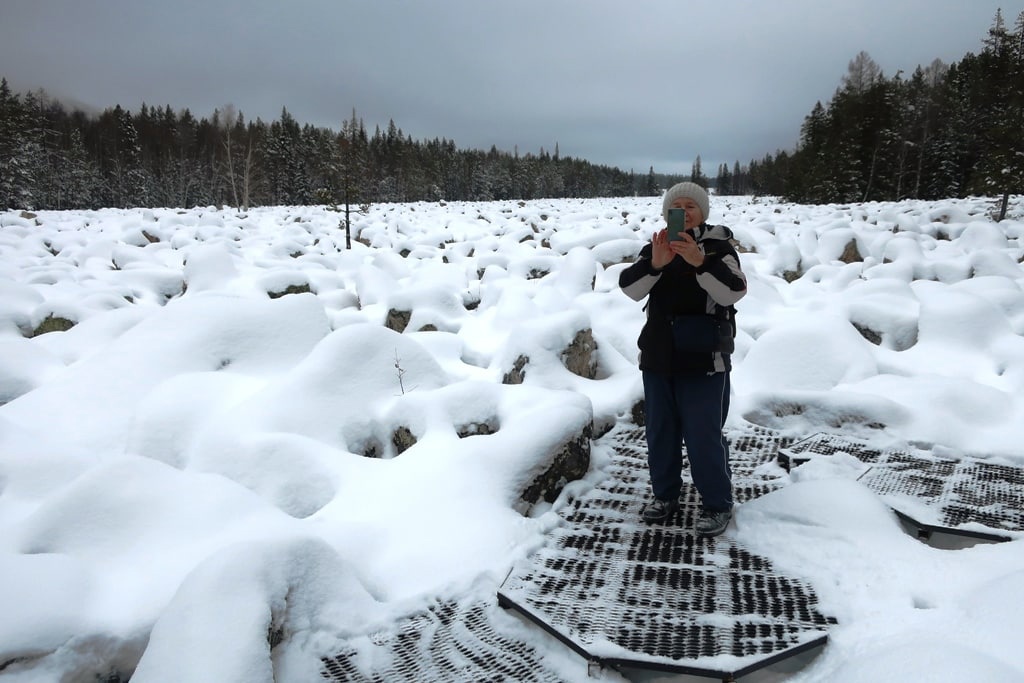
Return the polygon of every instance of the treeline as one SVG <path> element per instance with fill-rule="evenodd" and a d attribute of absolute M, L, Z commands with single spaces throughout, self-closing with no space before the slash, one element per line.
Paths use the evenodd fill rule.
<path fill-rule="evenodd" d="M 818 103 L 804 121 L 797 150 L 776 152 L 745 166 L 720 164 L 714 177 L 705 176 L 698 156 L 689 177 L 626 171 L 560 155 L 558 149 L 528 153 L 458 149 L 452 140 L 415 141 L 393 123 L 369 134 L 355 111 L 335 130 L 299 124 L 285 108 L 276 122 L 250 121 L 229 107 L 197 120 L 190 111 L 143 105 L 136 114 L 117 105 L 96 117 L 68 109 L 41 91 L 17 95 L 0 79 L 0 208 L 52 209 L 148 206 L 236 206 L 281 205 L 655 195 L 678 180 L 690 179 L 723 193 L 769 195 L 803 203 L 942 198 L 986 194 L 1007 194 L 1024 191 L 1024 11 L 1009 30 L 999 12 L 980 51 L 948 66 L 937 60 L 906 78 L 901 72 L 887 79 L 877 64 L 863 51 L 854 59 L 829 103 Z"/>
<path fill-rule="evenodd" d="M 5 79 L 0 82 L 0 208 L 63 209 L 75 208 L 231 205 L 242 209 L 253 206 L 420 201 L 654 195 L 677 178 L 655 174 L 653 168 L 643 175 L 560 155 L 557 143 L 553 152 L 525 153 L 458 149 L 452 140 L 415 141 L 394 124 L 369 134 L 354 111 L 339 131 L 299 124 L 285 108 L 276 122 L 250 121 L 230 107 L 198 119 L 189 111 L 143 105 L 136 114 L 118 105 L 92 117 L 78 110 L 70 111 L 43 92 L 12 93 Z"/>
<path fill-rule="evenodd" d="M 979 55 L 970 54 L 948 67 L 938 60 L 906 77 L 901 73 L 886 79 L 877 64 L 863 51 L 851 63 L 841 85 L 827 105 L 817 104 L 802 124 L 799 147 L 793 152 L 780 152 L 753 163 L 748 168 L 755 193 L 782 196 L 794 202 L 816 203 L 960 197 L 970 195 L 1004 195 L 1024 192 L 1024 11 L 1010 30 L 998 11 Z"/>

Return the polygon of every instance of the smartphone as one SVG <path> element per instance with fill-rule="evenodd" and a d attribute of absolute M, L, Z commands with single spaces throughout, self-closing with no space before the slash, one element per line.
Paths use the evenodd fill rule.
<path fill-rule="evenodd" d="M 685 229 L 686 214 L 684 209 L 678 208 L 670 208 L 668 211 L 668 233 L 670 241 L 679 241 L 683 239 L 682 234 Z"/>

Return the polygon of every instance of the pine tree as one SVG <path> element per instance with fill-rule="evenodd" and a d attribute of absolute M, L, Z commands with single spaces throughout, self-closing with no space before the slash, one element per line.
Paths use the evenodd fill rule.
<path fill-rule="evenodd" d="M 908 86 L 907 104 L 914 113 L 907 136 L 910 157 L 911 176 L 907 185 L 906 196 L 913 198 L 921 198 L 926 179 L 927 169 L 935 168 L 939 161 L 934 149 L 933 140 L 940 119 L 939 114 L 942 110 L 941 96 L 944 80 L 949 68 L 936 58 L 926 69 L 917 68 Z"/>
<path fill-rule="evenodd" d="M 339 189 L 344 207 L 343 227 L 345 231 L 346 249 L 351 249 L 351 216 L 354 211 L 353 206 L 358 204 L 360 213 L 366 213 L 369 209 L 369 202 L 365 199 L 366 189 L 362 182 L 367 175 L 367 167 L 368 141 L 363 123 L 357 116 L 354 107 L 350 119 L 344 123 L 337 140 L 339 152 Z"/>
<path fill-rule="evenodd" d="M 961 63 L 963 72 L 969 77 L 958 83 L 961 95 L 971 108 L 969 123 L 972 136 L 971 144 L 967 147 L 968 155 L 963 166 L 966 177 L 964 187 L 968 192 L 976 194 L 989 194 L 1003 190 L 1008 164 L 1012 164 L 1014 141 L 1007 136 L 1008 120 L 1013 116 L 1009 111 L 1011 85 L 1009 79 L 1011 65 L 1009 40 L 1001 14 L 998 10 L 993 23 L 984 42 L 985 48 L 977 57 L 970 56 Z M 1019 138 L 1020 128 L 1012 133 Z"/>
<path fill-rule="evenodd" d="M 690 176 L 690 181 L 702 186 L 706 188 L 708 185 L 708 178 L 703 174 L 700 154 L 698 154 L 693 163 Z"/>
<path fill-rule="evenodd" d="M 54 208 L 100 208 L 99 198 L 102 182 L 98 168 L 85 149 L 81 133 L 78 129 L 72 129 L 69 135 L 69 141 L 62 154 L 59 155 L 60 163 L 57 174 L 60 190 L 60 200 Z"/>
<path fill-rule="evenodd" d="M 123 172 L 122 180 L 123 206 L 151 206 L 146 172 L 142 165 L 140 141 L 133 117 L 129 111 L 121 109 L 118 123 L 120 139 L 120 156 Z"/>
<path fill-rule="evenodd" d="M 735 190 L 733 186 L 733 180 L 728 165 L 723 163 L 719 165 L 716 180 L 716 192 L 720 195 L 727 195 L 734 194 Z"/>
<path fill-rule="evenodd" d="M 658 196 L 659 190 L 653 166 L 651 166 L 647 175 L 644 190 L 644 194 L 647 196 Z"/>
<path fill-rule="evenodd" d="M 1000 217 L 1004 217 L 1010 193 L 1024 189 L 1024 61 L 1020 47 L 1024 42 L 1024 13 L 1016 20 L 1015 35 L 1006 30 L 1001 13 L 998 9 L 984 49 L 978 61 L 983 81 L 989 85 L 984 94 L 988 150 L 978 167 L 972 186 L 979 192 L 1002 195 Z"/>
<path fill-rule="evenodd" d="M 31 151 L 28 146 L 27 118 L 19 96 L 11 92 L 6 79 L 1 79 L 0 84 L 0 207 L 11 208 L 32 208 L 35 196 L 35 179 L 32 174 Z"/>
<path fill-rule="evenodd" d="M 208 167 L 216 162 L 216 142 L 210 139 L 216 133 L 205 118 L 197 120 L 187 107 L 176 114 L 168 105 L 160 114 L 160 136 L 163 141 L 164 193 L 170 206 L 193 206 L 203 204 L 219 204 L 218 197 L 210 195 L 215 186 L 215 181 L 207 179 Z"/>
<path fill-rule="evenodd" d="M 266 162 L 266 175 L 271 203 L 277 205 L 292 205 L 300 203 L 307 188 L 302 186 L 303 177 L 302 146 L 302 132 L 298 124 L 286 108 L 282 108 L 281 118 L 271 124 L 263 151 Z"/>
<path fill-rule="evenodd" d="M 56 170 L 57 132 L 52 128 L 48 114 L 48 98 L 43 90 L 26 93 L 22 108 L 22 125 L 23 129 L 22 148 L 19 155 L 27 166 L 28 174 L 32 179 L 32 203 L 37 208 L 53 205 L 57 201 L 58 189 L 58 179 Z"/>
<path fill-rule="evenodd" d="M 832 185 L 832 169 L 829 144 L 830 118 L 820 100 L 815 105 L 801 127 L 800 144 L 796 161 L 787 179 L 786 197 L 792 201 L 809 202 L 823 201 L 834 189 Z"/>

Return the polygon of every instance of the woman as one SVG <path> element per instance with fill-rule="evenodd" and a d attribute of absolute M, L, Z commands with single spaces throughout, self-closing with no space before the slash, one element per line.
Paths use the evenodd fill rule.
<path fill-rule="evenodd" d="M 682 485 L 682 443 L 686 445 L 693 482 L 701 497 L 701 512 L 696 524 L 697 535 L 709 537 L 722 533 L 729 524 L 733 504 L 728 445 L 722 432 L 729 408 L 731 357 L 735 335 L 734 304 L 746 294 L 746 282 L 728 227 L 707 225 L 709 202 L 706 190 L 693 182 L 681 182 L 668 190 L 663 199 L 663 217 L 667 222 L 670 208 L 685 210 L 685 229 L 679 240 L 670 241 L 667 229 L 659 230 L 641 251 L 638 260 L 620 274 L 619 287 L 637 302 L 647 297 L 647 319 L 638 340 L 645 401 L 644 409 L 650 477 L 654 498 L 644 509 L 643 518 L 646 523 L 664 522 L 677 512 Z"/>

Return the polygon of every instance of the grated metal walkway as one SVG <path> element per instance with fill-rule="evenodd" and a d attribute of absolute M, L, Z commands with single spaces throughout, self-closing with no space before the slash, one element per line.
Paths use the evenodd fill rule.
<path fill-rule="evenodd" d="M 996 541 L 1009 540 L 1024 530 L 1024 468 L 997 464 L 974 458 L 952 459 L 937 457 L 929 453 L 895 449 L 879 450 L 862 441 L 821 433 L 780 449 L 780 463 L 788 468 L 818 457 L 847 453 L 869 466 L 859 480 L 886 500 L 893 510 L 925 537 L 937 532 Z"/>
<path fill-rule="evenodd" d="M 344 650 L 322 661 L 321 676 L 328 681 L 345 682 L 353 681 L 379 683 L 445 681 L 500 683 L 511 681 L 527 683 L 562 683 L 566 677 L 547 663 L 533 647 L 523 644 L 530 634 L 523 632 L 524 625 L 492 602 L 470 600 L 466 602 L 449 601 L 412 615 L 389 631 L 375 631 L 350 640 Z"/>
<path fill-rule="evenodd" d="M 699 500 L 692 489 L 686 490 L 673 523 L 648 527 L 638 520 L 649 493 L 643 429 L 622 423 L 597 442 L 615 450 L 605 478 L 597 487 L 559 510 L 562 520 L 541 550 L 513 568 L 494 599 L 477 596 L 440 603 L 384 630 L 349 638 L 343 651 L 323 660 L 322 677 L 329 681 L 515 681 L 545 683 L 586 678 L 583 661 L 624 670 L 637 669 L 733 680 L 799 655 L 812 656 L 824 645 L 834 619 L 820 612 L 812 589 L 799 579 L 777 572 L 768 561 L 745 548 L 730 531 L 716 539 L 697 539 L 692 532 Z M 973 459 L 951 460 L 903 450 L 878 450 L 867 443 L 821 433 L 795 443 L 761 427 L 750 426 L 728 433 L 736 499 L 741 504 L 787 484 L 786 470 L 812 459 L 846 452 L 866 465 L 860 479 L 924 534 L 937 530 L 1000 541 L 1024 532 L 1024 470 Z M 580 655 L 580 668 L 552 661 L 552 650 L 538 651 L 537 630 L 530 621 Z"/>
<path fill-rule="evenodd" d="M 554 531 L 548 544 L 521 566 L 516 567 L 498 592 L 501 604 L 517 610 L 589 660 L 615 667 L 670 672 L 729 680 L 825 644 L 831 619 L 819 612 L 813 591 L 798 579 L 775 572 L 768 561 L 747 550 L 728 533 L 715 539 L 697 539 L 692 531 L 698 508 L 697 493 L 688 486 L 676 518 L 669 524 L 648 526 L 638 521 L 649 492 L 643 429 L 619 426 L 609 436 L 617 455 L 604 483 L 561 511 L 566 522 Z M 784 473 L 775 464 L 779 441 L 765 430 L 752 427 L 748 432 L 730 434 L 736 502 L 747 501 L 777 488 Z"/>

